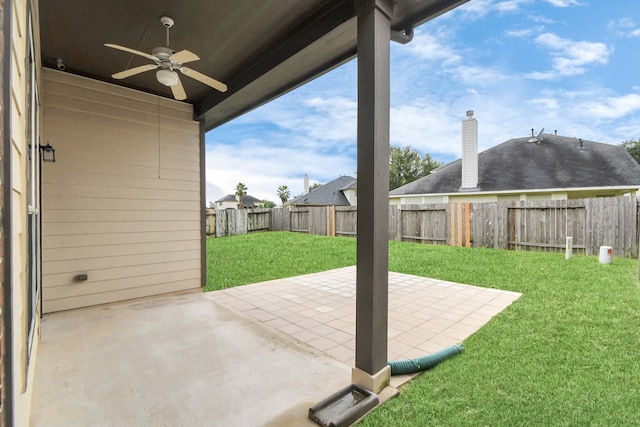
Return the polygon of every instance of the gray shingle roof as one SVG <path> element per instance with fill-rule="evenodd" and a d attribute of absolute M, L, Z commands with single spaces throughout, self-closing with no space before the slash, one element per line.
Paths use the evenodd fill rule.
<path fill-rule="evenodd" d="M 356 182 L 355 178 L 348 176 L 342 176 L 315 189 L 304 195 L 299 196 L 287 202 L 285 205 L 300 205 L 323 206 L 328 206 L 332 205 L 341 206 L 350 206 L 350 204 L 343 192 L 344 189 L 353 188 Z"/>
<path fill-rule="evenodd" d="M 242 201 L 244 206 L 250 206 L 257 205 L 262 203 L 262 200 L 261 200 L 249 195 L 246 195 L 242 197 Z M 237 204 L 237 200 L 236 195 L 232 194 L 229 194 L 215 201 L 215 203 L 224 202 L 236 202 Z"/>
<path fill-rule="evenodd" d="M 529 142 L 530 137 L 512 139 L 478 154 L 479 182 L 477 191 L 495 191 L 623 186 L 640 185 L 640 166 L 623 147 L 590 141 L 583 141 L 583 150 L 580 150 L 580 139 L 546 134 L 541 143 Z M 447 193 L 464 193 L 460 191 L 461 183 L 461 160 L 459 159 L 443 166 L 431 174 L 391 191 L 390 195 Z"/>

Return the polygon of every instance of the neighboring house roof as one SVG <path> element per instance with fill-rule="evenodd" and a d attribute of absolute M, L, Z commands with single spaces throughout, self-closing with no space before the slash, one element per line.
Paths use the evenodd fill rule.
<path fill-rule="evenodd" d="M 242 196 L 242 204 L 245 206 L 250 206 L 262 204 L 262 200 L 261 200 L 249 195 Z M 230 202 L 238 203 L 236 195 L 233 194 L 229 194 L 215 201 L 215 203 Z"/>
<path fill-rule="evenodd" d="M 342 176 L 313 190 L 306 194 L 297 197 L 285 203 L 285 205 L 301 205 L 324 206 L 336 205 L 337 206 L 351 206 L 343 191 L 351 188 L 355 188 L 356 182 L 355 178 L 348 176 Z"/>
<path fill-rule="evenodd" d="M 542 142 L 528 142 L 532 137 L 514 138 L 478 154 L 478 189 L 461 191 L 461 158 L 443 166 L 428 175 L 391 191 L 390 195 L 482 192 L 571 188 L 640 186 L 640 166 L 624 147 L 590 141 L 580 141 L 579 139 L 545 134 Z"/>
<path fill-rule="evenodd" d="M 342 186 L 341 191 L 350 190 L 350 189 L 357 190 L 357 180 L 354 178 L 352 178 L 352 181 L 343 187 Z"/>

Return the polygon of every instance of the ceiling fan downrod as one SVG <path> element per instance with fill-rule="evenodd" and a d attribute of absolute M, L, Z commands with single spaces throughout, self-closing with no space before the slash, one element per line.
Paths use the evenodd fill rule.
<path fill-rule="evenodd" d="M 169 36 L 170 29 L 174 24 L 174 20 L 171 18 L 167 16 L 162 16 L 160 19 L 161 22 L 166 29 L 166 46 L 169 47 L 170 45 L 170 34 Z"/>

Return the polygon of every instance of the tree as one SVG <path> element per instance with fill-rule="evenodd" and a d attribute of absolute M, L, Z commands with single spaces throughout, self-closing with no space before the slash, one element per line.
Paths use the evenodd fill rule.
<path fill-rule="evenodd" d="M 242 203 L 242 199 L 247 193 L 248 188 L 241 182 L 240 182 L 236 185 L 235 194 L 235 195 L 238 200 L 238 209 L 242 209 L 243 207 Z"/>
<path fill-rule="evenodd" d="M 309 192 L 310 192 L 322 186 L 323 185 L 319 183 L 315 183 L 309 186 Z"/>
<path fill-rule="evenodd" d="M 265 199 L 265 200 L 261 201 L 263 202 L 257 207 L 262 208 L 273 208 L 277 205 L 273 202 Z"/>
<path fill-rule="evenodd" d="M 287 202 L 288 201 L 290 196 L 290 191 L 289 189 L 286 185 L 282 185 L 278 187 L 277 192 L 278 196 L 283 204 Z"/>
<path fill-rule="evenodd" d="M 627 140 L 623 141 L 620 145 L 626 149 L 636 161 L 640 164 L 640 138 L 637 140 Z"/>
<path fill-rule="evenodd" d="M 434 169 L 443 164 L 431 158 L 429 154 L 425 154 L 423 158 L 417 150 L 408 145 L 404 147 L 391 146 L 390 151 L 390 162 L 389 189 L 392 190 L 429 174 Z"/>

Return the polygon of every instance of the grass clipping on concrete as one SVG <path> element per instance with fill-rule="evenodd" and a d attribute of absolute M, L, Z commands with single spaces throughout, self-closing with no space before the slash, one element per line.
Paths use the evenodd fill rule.
<path fill-rule="evenodd" d="M 400 396 L 385 403 L 362 421 L 361 426 L 416 426 L 435 425 L 496 426 L 529 425 L 569 426 L 584 425 L 640 425 L 640 290 L 637 277 L 637 261 L 615 258 L 612 265 L 600 265 L 596 256 L 575 256 L 566 261 L 563 254 L 444 247 L 391 241 L 388 268 L 393 271 L 481 286 L 520 292 L 524 295 L 464 342 L 466 352 L 419 376 L 402 389 Z M 208 290 L 331 269 L 355 264 L 355 239 L 333 238 L 287 233 L 263 233 L 208 240 Z"/>

